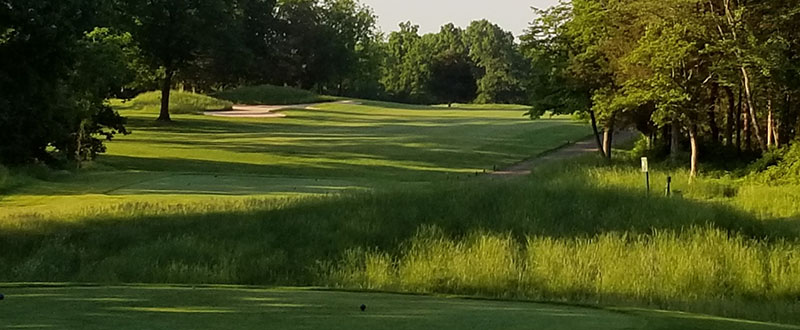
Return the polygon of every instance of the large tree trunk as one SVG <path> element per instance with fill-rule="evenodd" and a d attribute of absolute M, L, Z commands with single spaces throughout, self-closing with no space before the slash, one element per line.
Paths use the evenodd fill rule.
<path fill-rule="evenodd" d="M 670 139 L 670 156 L 673 160 L 677 158 L 680 151 L 679 140 L 680 130 L 678 121 L 676 115 L 673 115 L 671 126 Z"/>
<path fill-rule="evenodd" d="M 752 129 L 760 148 L 765 151 L 767 147 L 760 133 L 760 130 L 754 107 L 752 95 L 750 88 L 750 81 L 748 73 L 745 67 L 742 65 L 741 70 L 743 75 L 744 81 L 745 90 L 750 118 L 752 122 Z"/>
<path fill-rule="evenodd" d="M 693 123 L 689 128 L 689 134 L 691 146 L 691 166 L 690 177 L 693 179 L 697 177 L 698 171 L 698 159 L 699 153 L 697 139 L 697 126 Z"/>
<path fill-rule="evenodd" d="M 606 157 L 601 140 L 599 131 L 595 114 L 593 110 L 589 110 L 590 120 L 591 118 L 591 123 L 593 131 L 596 141 L 597 147 L 599 151 L 603 157 Z"/>
<path fill-rule="evenodd" d="M 171 91 L 172 84 L 172 80 L 174 73 L 171 68 L 167 68 L 165 76 L 161 87 L 161 101 L 160 114 L 157 120 L 167 122 L 171 121 L 169 110 L 170 95 Z"/>
<path fill-rule="evenodd" d="M 611 160 L 612 156 L 612 150 L 613 138 L 615 122 L 615 114 L 612 114 L 605 126 L 604 130 L 603 145 L 603 152 L 607 160 Z"/>
<path fill-rule="evenodd" d="M 728 108 L 726 116 L 726 122 L 725 137 L 727 146 L 732 146 L 734 141 L 733 140 L 734 118 L 735 110 L 735 100 L 733 90 L 729 87 L 725 87 L 725 91 L 727 96 Z"/>
<path fill-rule="evenodd" d="M 708 113 L 709 123 L 711 134 L 712 140 L 714 143 L 719 142 L 719 129 L 717 123 L 716 116 L 718 104 L 719 96 L 719 86 L 717 83 L 713 83 L 711 89 L 711 105 L 708 109 Z"/>

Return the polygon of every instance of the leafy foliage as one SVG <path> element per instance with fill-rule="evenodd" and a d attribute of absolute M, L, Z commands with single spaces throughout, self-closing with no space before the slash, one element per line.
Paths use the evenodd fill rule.
<path fill-rule="evenodd" d="M 591 0 L 575 0 L 541 12 L 523 39 L 523 50 L 533 65 L 529 90 L 534 109 L 531 114 L 534 118 L 547 111 L 588 113 L 602 124 L 607 133 L 624 128 L 635 128 L 648 137 L 651 149 L 657 140 L 669 146 L 672 156 L 677 158 L 687 136 L 692 150 L 692 171 L 696 174 L 700 150 L 715 149 L 723 143 L 740 154 L 754 148 L 765 152 L 769 147 L 791 143 L 800 122 L 796 102 L 800 88 L 796 83 L 799 71 L 795 61 L 800 51 L 800 35 L 794 27 L 800 17 L 800 7 L 795 3 L 780 1 L 765 2 L 678 0 L 663 1 Z"/>
<path fill-rule="evenodd" d="M 41 161 L 52 163 L 58 160 L 87 160 L 104 151 L 103 140 L 111 139 L 116 133 L 125 133 L 124 120 L 105 104 L 104 100 L 116 86 L 120 86 L 125 64 L 118 61 L 121 50 L 113 44 L 99 41 L 95 38 L 100 32 L 89 33 L 105 8 L 102 2 L 87 0 L 52 2 L 22 1 L 0 6 L 0 64 L 0 136 L 0 163 L 19 163 Z"/>

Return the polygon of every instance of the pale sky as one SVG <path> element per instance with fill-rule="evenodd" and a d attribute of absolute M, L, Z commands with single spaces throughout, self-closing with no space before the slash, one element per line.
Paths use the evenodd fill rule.
<path fill-rule="evenodd" d="M 372 7 L 379 19 L 379 25 L 382 31 L 387 33 L 398 30 L 398 24 L 409 20 L 420 27 L 420 33 L 438 32 L 440 27 L 447 23 L 452 23 L 465 28 L 471 21 L 485 18 L 518 36 L 525 30 L 534 17 L 530 7 L 536 7 L 542 9 L 558 4 L 558 0 L 361 0 L 361 2 Z"/>

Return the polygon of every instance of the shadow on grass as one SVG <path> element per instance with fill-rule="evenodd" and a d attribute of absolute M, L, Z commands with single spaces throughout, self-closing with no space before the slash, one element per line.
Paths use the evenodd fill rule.
<path fill-rule="evenodd" d="M 367 249 L 395 256 L 403 254 L 422 228 L 438 227 L 446 238 L 456 241 L 465 240 L 477 232 L 511 239 L 523 247 L 530 237 L 575 240 L 585 240 L 611 233 L 633 239 L 638 236 L 706 228 L 768 244 L 784 239 L 795 240 L 791 233 L 780 232 L 767 221 L 760 221 L 752 215 L 725 206 L 676 198 L 648 197 L 640 193 L 623 189 L 595 187 L 582 183 L 580 177 L 551 179 L 545 174 L 523 181 L 493 181 L 489 178 L 435 186 L 427 190 L 420 189 L 354 193 L 325 198 L 308 198 L 292 201 L 268 202 L 254 200 L 249 202 L 232 201 L 225 211 L 198 204 L 185 206 L 160 203 L 137 203 L 119 207 L 120 213 L 89 212 L 76 219 L 22 219 L 0 231 L 0 281 L 66 281 L 104 283 L 201 283 L 275 285 L 311 285 L 327 283 L 327 271 L 350 251 Z M 485 292 L 442 286 L 442 293 Z M 515 296 L 514 288 L 501 288 L 503 296 Z"/>
<path fill-rule="evenodd" d="M 437 226 L 449 237 L 463 238 L 477 231 L 511 236 L 520 242 L 531 236 L 562 238 L 586 238 L 605 233 L 650 234 L 662 231 L 679 231 L 692 227 L 714 228 L 755 238 L 771 237 L 771 230 L 750 215 L 722 206 L 679 199 L 651 198 L 635 193 L 610 189 L 600 190 L 577 186 L 479 181 L 461 184 L 454 183 L 421 193 L 418 189 L 387 192 L 354 193 L 328 198 L 311 198 L 276 206 L 269 203 L 244 203 L 233 211 L 219 212 L 202 206 L 181 208 L 155 203 L 131 204 L 125 214 L 142 214 L 117 218 L 114 214 L 88 214 L 80 219 L 30 219 L 0 231 L 0 281 L 61 281 L 277 284 L 308 285 L 316 283 L 318 276 L 316 262 L 336 261 L 346 251 L 357 248 L 373 248 L 390 253 L 398 253 L 421 226 Z"/>

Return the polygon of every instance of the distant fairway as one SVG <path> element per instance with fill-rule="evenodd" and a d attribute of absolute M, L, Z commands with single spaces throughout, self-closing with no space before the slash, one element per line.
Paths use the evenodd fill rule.
<path fill-rule="evenodd" d="M 278 198 L 336 193 L 356 189 L 375 189 L 463 179 L 476 174 L 510 165 L 535 155 L 585 137 L 591 132 L 586 126 L 565 116 L 533 121 L 523 117 L 525 106 L 489 105 L 447 108 L 368 102 L 363 105 L 341 104 L 322 104 L 310 109 L 284 111 L 288 118 L 219 118 L 197 115 L 174 115 L 175 123 L 156 124 L 153 109 L 130 110 L 131 104 L 118 104 L 122 114 L 128 118 L 133 135 L 121 136 L 110 143 L 108 150 L 89 171 L 48 178 L 47 182 L 26 184 L 4 197 L 1 214 L 79 212 L 88 208 L 122 203 L 164 201 L 177 202 L 249 196 Z"/>
<path fill-rule="evenodd" d="M 624 312 L 556 305 L 481 300 L 436 298 L 423 296 L 336 292 L 286 288 L 270 289 L 250 287 L 179 287 L 155 286 L 4 288 L 0 286 L 7 296 L 6 300 L 0 302 L 0 329 L 277 329 L 352 329 L 356 330 L 387 329 L 505 329 L 569 330 L 676 329 L 720 330 L 751 329 L 757 330 L 778 329 L 798 329 L 794 327 L 719 318 L 691 314 L 649 311 Z M 368 305 L 365 313 L 359 310 L 361 304 Z"/>

